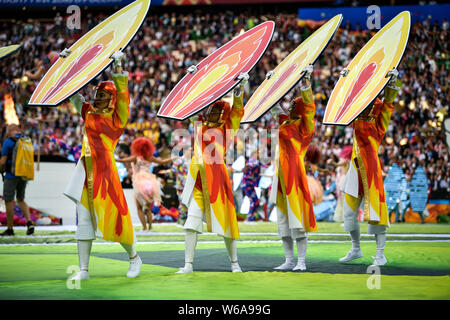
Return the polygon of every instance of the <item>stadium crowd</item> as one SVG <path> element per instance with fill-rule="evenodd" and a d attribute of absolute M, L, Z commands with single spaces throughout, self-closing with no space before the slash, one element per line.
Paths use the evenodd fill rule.
<path fill-rule="evenodd" d="M 132 101 L 129 123 L 119 145 L 121 153 L 129 153 L 129 146 L 136 137 L 145 136 L 151 139 L 155 145 L 159 156 L 167 157 L 177 142 L 170 138 L 174 128 L 189 128 L 189 121 L 177 122 L 155 117 L 162 102 L 190 65 L 196 64 L 213 51 L 231 39 L 243 29 L 248 29 L 265 20 L 276 21 L 276 29 L 270 46 L 260 61 L 250 73 L 250 80 L 246 90 L 246 100 L 262 81 L 269 70 L 273 69 L 314 30 L 308 22 L 298 20 L 297 13 L 254 15 L 250 12 L 228 12 L 222 13 L 209 13 L 195 12 L 154 15 L 150 13 L 134 39 L 125 50 L 127 59 L 126 68 L 129 72 L 129 88 Z M 412 26 L 409 42 L 399 70 L 403 87 L 395 103 L 396 108 L 379 153 L 385 169 L 394 163 L 402 167 L 409 180 L 418 165 L 422 165 L 427 173 L 432 198 L 448 198 L 450 179 L 449 154 L 440 125 L 448 111 L 448 90 L 450 62 L 448 44 L 448 22 L 440 24 L 427 20 Z M 4 96 L 11 92 L 20 120 L 26 123 L 26 134 L 32 136 L 36 150 L 40 147 L 40 155 L 59 155 L 68 158 L 71 148 L 63 148 L 58 139 L 74 149 L 81 144 L 81 119 L 68 104 L 54 108 L 27 107 L 27 102 L 42 73 L 50 66 L 52 59 L 51 52 L 59 52 L 73 44 L 79 37 L 97 24 L 105 16 L 87 14 L 82 21 L 82 30 L 70 30 L 65 27 L 64 20 L 58 15 L 52 23 L 38 20 L 1 24 L 0 46 L 22 43 L 20 51 L 0 61 L 0 113 L 3 118 Z M 327 159 L 337 160 L 342 147 L 352 144 L 352 127 L 326 126 L 321 124 L 327 101 L 342 69 L 371 37 L 373 33 L 357 28 L 353 29 L 344 22 L 315 65 L 313 76 L 313 90 L 317 96 L 316 133 L 313 142 L 321 151 L 322 156 L 318 166 L 335 171 L 327 163 Z M 257 129 L 273 128 L 275 124 L 269 112 L 253 126 Z M 335 175 L 320 171 L 319 177 L 325 189 L 335 181 Z M 286 95 L 280 104 L 289 104 L 296 93 L 295 89 Z M 2 142 L 5 134 L 6 120 L 1 118 Z M 83 95 L 89 96 L 93 87 L 87 86 Z M 101 77 L 108 78 L 104 72 Z"/>

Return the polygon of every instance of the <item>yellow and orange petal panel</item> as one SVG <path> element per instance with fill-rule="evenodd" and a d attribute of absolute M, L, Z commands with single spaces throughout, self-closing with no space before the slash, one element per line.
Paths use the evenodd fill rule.
<path fill-rule="evenodd" d="M 403 11 L 394 18 L 372 37 L 369 41 L 357 54 L 346 68 L 350 72 L 345 76 L 341 76 L 332 92 L 326 108 L 323 120 L 323 124 L 347 125 L 351 123 L 377 96 L 382 91 L 389 80 L 386 76 L 389 71 L 398 66 L 405 50 L 409 36 L 411 20 L 410 11 Z"/>
<path fill-rule="evenodd" d="M 74 94 L 98 75 L 112 62 L 111 55 L 115 52 L 124 49 L 134 36 L 140 27 L 149 9 L 151 0 L 136 0 L 103 21 L 87 33 L 68 49 L 72 52 L 65 58 L 60 58 L 54 63 L 41 80 L 32 95 L 29 102 L 29 105 L 56 106 Z"/>
<path fill-rule="evenodd" d="M 164 101 L 157 116 L 179 120 L 184 120 L 197 113 L 220 98 L 232 89 L 238 82 L 237 78 L 240 73 L 249 72 L 260 59 L 266 50 L 272 38 L 275 25 L 274 21 L 267 21 L 234 38 L 202 60 L 197 66 L 197 71 L 192 74 L 188 73 L 172 90 Z"/>
<path fill-rule="evenodd" d="M 241 123 L 250 123 L 256 121 L 263 115 L 294 87 L 302 77 L 304 68 L 310 64 L 313 64 L 326 47 L 338 28 L 342 20 L 342 15 L 340 14 L 334 17 L 324 24 L 303 42 L 280 63 L 273 71 L 273 76 L 269 79 L 264 80 L 251 97 L 245 106 L 245 113 Z"/>

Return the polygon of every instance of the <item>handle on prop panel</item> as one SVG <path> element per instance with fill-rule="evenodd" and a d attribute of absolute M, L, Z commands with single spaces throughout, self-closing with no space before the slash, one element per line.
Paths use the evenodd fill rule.
<path fill-rule="evenodd" d="M 191 74 L 193 74 L 198 71 L 197 66 L 193 65 L 192 65 L 186 70 Z"/>
<path fill-rule="evenodd" d="M 302 71 L 304 75 L 304 79 L 305 78 L 309 80 L 311 77 L 311 75 L 313 72 L 314 71 L 313 66 L 314 65 L 310 64 L 309 65 L 305 67 Z"/>
<path fill-rule="evenodd" d="M 390 77 L 395 81 L 397 79 L 398 75 L 399 74 L 397 69 L 396 68 L 392 68 L 394 69 L 388 71 L 385 77 L 386 78 Z"/>
<path fill-rule="evenodd" d="M 271 70 L 268 72 L 267 73 L 265 77 L 266 80 L 268 80 L 274 75 L 274 71 L 272 70 Z"/>
<path fill-rule="evenodd" d="M 346 77 L 348 74 L 350 70 L 346 68 L 343 68 L 345 69 L 341 70 L 340 74 L 341 76 Z"/>
<path fill-rule="evenodd" d="M 249 77 L 248 73 L 244 72 L 246 73 L 240 73 L 236 78 L 236 79 L 238 82 L 239 80 L 241 85 L 244 85 L 248 82 L 249 78 Z"/>
<path fill-rule="evenodd" d="M 59 53 L 59 57 L 64 58 L 68 57 L 71 53 L 72 52 L 68 49 L 66 48 L 61 52 Z"/>

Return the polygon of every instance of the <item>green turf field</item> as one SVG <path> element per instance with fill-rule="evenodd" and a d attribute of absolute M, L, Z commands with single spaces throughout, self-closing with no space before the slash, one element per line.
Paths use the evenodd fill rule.
<path fill-rule="evenodd" d="M 0 238 L 0 299 L 91 299 L 216 300 L 271 300 L 338 299 L 450 299 L 450 242 L 445 242 L 446 235 L 450 234 L 450 227 L 446 225 L 394 224 L 389 230 L 390 234 L 409 234 L 408 238 L 392 236 L 386 246 L 385 254 L 389 264 L 381 268 L 379 281 L 368 272 L 376 247 L 370 236 L 361 243 L 364 258 L 344 264 L 336 262 L 350 249 L 349 237 L 326 235 L 314 238 L 311 232 L 307 255 L 307 272 L 274 272 L 273 267 L 283 263 L 284 255 L 281 243 L 276 236 L 247 235 L 238 244 L 239 260 L 244 273 L 234 274 L 230 272 L 225 248 L 220 237 L 209 235 L 201 236 L 197 248 L 193 274 L 174 274 L 184 261 L 183 234 L 162 236 L 157 234 L 139 235 L 137 249 L 144 263 L 139 278 L 129 280 L 125 277 L 128 267 L 127 257 L 120 245 L 99 241 L 94 243 L 90 264 L 91 279 L 82 282 L 80 289 L 70 289 L 74 284 L 67 281 L 69 267 L 78 265 L 77 247 L 70 232 L 37 231 L 35 237 L 25 237 L 21 230 L 15 232 L 18 237 Z M 276 223 L 240 224 L 240 233 L 276 233 Z M 318 231 L 322 233 L 343 233 L 343 227 L 337 223 L 321 223 Z M 162 233 L 182 233 L 182 229 L 175 225 L 154 225 L 154 231 Z M 428 238 L 411 235 L 416 233 L 441 235 L 432 242 L 422 242 Z M 379 288 L 369 289 L 368 284 L 378 284 Z M 362 233 L 367 232 L 367 225 L 362 224 Z M 414 240 L 411 242 L 395 242 L 404 239 Z"/>

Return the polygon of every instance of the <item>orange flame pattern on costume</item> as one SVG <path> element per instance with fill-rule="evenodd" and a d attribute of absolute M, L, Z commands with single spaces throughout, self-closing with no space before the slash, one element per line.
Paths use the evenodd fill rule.
<path fill-rule="evenodd" d="M 115 77 L 113 74 L 113 79 L 117 90 L 116 95 L 116 102 L 113 109 L 105 113 L 96 112 L 94 108 L 88 103 L 83 103 L 82 113 L 91 154 L 92 162 L 93 190 L 93 203 L 97 219 L 97 226 L 103 235 L 103 239 L 123 243 L 132 244 L 134 240 L 133 228 L 131 218 L 118 174 L 114 158 L 114 151 L 117 143 L 128 121 L 129 109 L 129 94 L 127 86 L 127 77 Z M 87 180 L 89 176 L 89 168 L 85 165 L 87 176 L 83 190 L 81 202 L 86 208 L 89 208 Z M 86 146 L 83 142 L 82 157 L 86 156 Z"/>
<path fill-rule="evenodd" d="M 201 209 L 205 212 L 204 206 L 211 206 L 211 213 L 221 226 L 222 230 L 214 230 L 214 225 L 211 231 L 223 235 L 227 235 L 234 239 L 240 238 L 239 233 L 236 215 L 233 195 L 233 191 L 225 162 L 225 155 L 226 151 L 232 142 L 232 137 L 226 137 L 227 130 L 235 130 L 239 129 L 240 121 L 244 114 L 242 97 L 235 97 L 232 109 L 225 121 L 221 126 L 213 127 L 203 124 L 197 133 L 194 154 L 189 171 L 192 176 L 196 178 L 196 183 L 194 189 L 194 199 L 196 199 L 201 192 L 205 200 L 204 190 L 202 186 L 206 183 L 209 193 L 206 197 L 210 202 L 198 203 Z M 204 166 L 206 182 L 202 180 L 201 170 L 200 166 Z M 219 162 L 210 158 L 221 159 Z M 216 140 L 216 136 L 221 138 Z M 201 142 L 201 151 L 200 148 L 200 140 Z"/>
<path fill-rule="evenodd" d="M 352 154 L 353 161 L 358 161 L 359 167 L 362 165 L 364 170 L 359 169 L 358 173 L 361 179 L 363 186 L 364 199 L 368 201 L 364 208 L 364 212 L 365 220 L 372 224 L 389 225 L 388 218 L 388 214 L 385 196 L 381 166 L 378 156 L 378 150 L 389 123 L 394 107 L 391 102 L 382 101 L 377 98 L 374 103 L 373 111 L 374 121 L 365 121 L 356 119 L 353 125 L 354 133 L 354 138 Z M 379 221 L 371 219 L 370 211 L 374 212 L 378 215 Z M 364 191 L 368 189 L 368 194 Z"/>
<path fill-rule="evenodd" d="M 305 232 L 316 231 L 317 226 L 309 190 L 307 176 L 304 163 L 304 159 L 315 130 L 315 122 L 314 118 L 316 106 L 314 102 L 306 103 L 300 101 L 295 110 L 299 113 L 300 119 L 292 119 L 288 116 L 284 115 L 279 115 L 279 160 L 277 176 L 278 176 L 278 183 L 276 204 L 282 213 L 288 215 L 288 209 L 297 218 L 304 228 Z"/>

